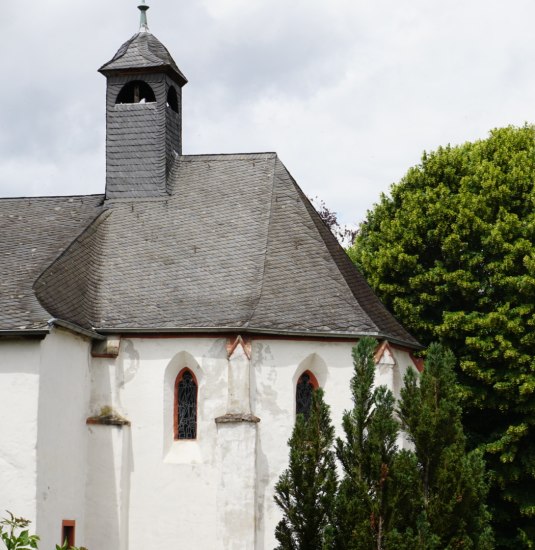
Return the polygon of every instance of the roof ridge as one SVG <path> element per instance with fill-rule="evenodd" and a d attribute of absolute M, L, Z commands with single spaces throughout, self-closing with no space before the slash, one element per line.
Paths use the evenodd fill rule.
<path fill-rule="evenodd" d="M 201 157 L 228 157 L 251 156 L 264 156 L 268 157 L 272 156 L 275 158 L 279 158 L 276 152 L 268 151 L 270 152 L 251 152 L 229 153 L 209 153 L 189 154 L 185 154 L 177 156 L 177 160 L 184 160 L 186 157 L 195 159 Z M 233 160 L 228 158 L 223 158 L 220 160 Z"/>
<path fill-rule="evenodd" d="M 25 200 L 48 199 L 63 199 L 80 198 L 99 197 L 97 196 L 105 197 L 104 193 L 94 193 L 96 194 L 78 195 L 50 195 L 28 196 L 6 197 L 0 197 L 0 201 L 7 200 Z"/>
<path fill-rule="evenodd" d="M 149 32 L 140 33 L 140 40 L 137 49 L 141 56 L 147 61 L 151 63 L 159 65 L 163 65 L 163 61 L 156 54 L 151 51 L 148 36 L 152 34 Z M 166 52 L 170 55 L 168 51 Z M 154 35 L 152 35 L 155 39 Z"/>
<path fill-rule="evenodd" d="M 127 52 L 129 47 L 134 40 L 140 33 L 138 32 L 133 35 L 133 36 L 123 43 L 111 59 L 100 67 L 99 70 L 100 71 L 110 64 L 124 57 Z"/>
<path fill-rule="evenodd" d="M 68 256 L 78 244 L 79 247 L 84 237 L 91 237 L 98 230 L 100 226 L 113 212 L 111 209 L 102 209 L 82 230 L 61 253 L 57 255 L 51 263 L 45 268 L 42 271 L 33 283 L 32 288 L 38 301 L 47 312 L 56 317 L 62 319 L 66 316 L 60 315 L 56 315 L 47 305 L 45 296 L 41 295 L 51 287 L 43 280 L 48 276 L 52 277 L 49 282 L 55 288 L 57 277 L 53 270 L 61 260 L 69 260 Z M 82 297 L 82 316 L 86 317 L 86 321 L 90 320 L 86 310 L 87 297 L 85 291 Z M 80 324 L 77 320 L 67 319 L 83 327 L 83 323 Z M 56 301 L 55 305 L 61 309 L 61 304 Z M 86 273 L 88 279 L 92 273 Z M 40 284 L 42 288 L 38 288 Z"/>
<path fill-rule="evenodd" d="M 273 158 L 271 178 L 271 194 L 270 209 L 266 233 L 266 237 L 263 262 L 262 267 L 262 273 L 259 293 L 255 303 L 251 310 L 248 319 L 244 322 L 244 327 L 247 328 L 252 320 L 260 303 L 264 290 L 267 258 L 270 240 L 270 236 L 273 218 L 273 214 L 274 210 L 273 205 L 275 198 L 275 185 L 276 163 L 279 158 L 275 155 Z"/>
<path fill-rule="evenodd" d="M 349 291 L 361 309 L 366 315 L 370 321 L 377 329 L 377 333 L 386 335 L 389 339 L 393 337 L 408 344 L 415 346 L 420 346 L 419 342 L 406 330 L 388 310 L 376 295 L 365 278 L 358 270 L 326 224 L 290 173 L 288 172 L 293 184 L 311 217 L 322 240 L 333 260 Z M 346 270 L 351 270 L 365 286 L 362 290 L 368 294 L 368 299 L 373 300 L 380 310 L 375 314 L 368 309 L 373 305 L 368 303 L 366 296 L 362 296 L 354 286 L 355 282 L 349 279 Z M 339 261 L 347 265 L 340 265 Z M 329 244 L 325 239 L 331 240 Z M 335 247 L 334 252 L 330 247 Z"/>
<path fill-rule="evenodd" d="M 341 246 L 335 238 L 327 224 L 321 217 L 288 170 L 288 174 L 295 188 L 317 231 L 319 236 L 321 239 L 338 270 L 342 278 L 347 289 L 358 305 L 360 309 L 364 312 L 373 326 L 377 329 L 377 333 L 381 333 L 381 329 L 367 311 L 353 291 L 342 271 L 340 269 L 336 260 L 333 256 L 318 225 L 319 222 L 323 227 L 324 231 L 328 233 L 336 242 L 336 246 Z M 352 305 L 354 308 L 354 302 Z"/>

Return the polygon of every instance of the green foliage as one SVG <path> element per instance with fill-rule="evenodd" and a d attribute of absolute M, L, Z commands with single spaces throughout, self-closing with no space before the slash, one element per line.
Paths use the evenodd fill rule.
<path fill-rule="evenodd" d="M 84 547 L 79 547 L 81 548 L 70 546 L 67 541 L 68 540 L 65 540 L 62 545 L 56 545 L 56 550 L 88 550 Z"/>
<path fill-rule="evenodd" d="M 397 450 L 396 439 L 398 432 L 398 425 L 393 416 L 394 408 L 394 396 L 384 386 L 373 389 L 375 366 L 373 354 L 377 343 L 373 338 L 363 338 L 353 350 L 354 375 L 351 381 L 351 389 L 354 405 L 353 410 L 345 412 L 343 419 L 344 440 L 338 438 L 336 444 L 337 456 L 342 466 L 343 474 L 336 502 L 336 547 L 340 549 L 363 550 L 370 548 L 383 548 L 385 539 L 391 530 L 395 512 L 392 496 L 392 469 Z"/>
<path fill-rule="evenodd" d="M 457 548 L 491 549 L 495 546 L 489 525 L 490 515 L 485 504 L 488 488 L 485 476 L 485 467 L 480 450 L 466 453 L 466 440 L 461 422 L 461 410 L 454 371 L 455 361 L 453 354 L 436 343 L 429 347 L 424 370 L 420 377 L 411 369 L 407 372 L 399 406 L 399 416 L 404 430 L 413 444 L 418 465 L 419 479 L 413 490 L 422 495 L 423 513 L 421 517 L 426 523 L 426 530 L 434 536 L 438 548 L 452 549 Z"/>
<path fill-rule="evenodd" d="M 67 541 L 68 540 L 65 540 L 62 545 L 56 545 L 56 550 L 88 550 L 84 547 L 74 547 L 69 545 Z"/>
<path fill-rule="evenodd" d="M 40 537 L 36 535 L 30 535 L 27 528 L 31 522 L 26 519 L 14 516 L 11 512 L 7 511 L 9 518 L 3 518 L 0 522 L 0 539 L 4 543 L 6 550 L 28 550 L 37 549 Z M 80 548 L 69 546 L 66 539 L 62 545 L 56 545 L 56 550 L 88 550 L 83 547 Z"/>
<path fill-rule="evenodd" d="M 343 414 L 343 437 L 336 440 L 336 454 L 341 465 L 342 477 L 337 492 L 332 449 L 333 431 L 322 392 L 318 390 L 310 420 L 298 417 L 290 442 L 290 466 L 281 477 L 276 487 L 276 501 L 285 514 L 276 531 L 280 550 L 457 550 L 491 550 L 495 547 L 485 499 L 489 490 L 481 451 L 467 452 L 461 419 L 460 394 L 454 371 L 455 361 L 453 354 L 438 344 L 430 345 L 424 371 L 420 378 L 412 368 L 407 371 L 397 410 L 392 393 L 383 386 L 374 387 L 376 340 L 364 337 L 353 349 L 354 375 L 351 381 L 353 408 Z M 415 450 L 399 450 L 396 444 L 401 426 Z"/>
<path fill-rule="evenodd" d="M 351 383 L 354 406 L 343 418 L 344 439 L 337 439 L 337 455 L 342 466 L 343 474 L 336 500 L 335 517 L 337 550 L 366 550 L 372 548 L 380 550 L 438 550 L 459 548 L 489 550 L 494 547 L 485 500 L 488 491 L 483 460 L 480 452 L 467 453 L 462 425 L 457 384 L 453 370 L 454 356 L 436 344 L 430 347 L 426 368 L 419 383 L 418 375 L 412 370 L 407 373 L 399 409 L 395 411 L 393 395 L 384 387 L 374 387 L 376 340 L 364 337 L 353 350 L 355 373 Z M 414 445 L 414 451 L 398 450 L 396 443 L 400 423 Z"/>
<path fill-rule="evenodd" d="M 0 538 L 4 544 L 7 550 L 27 550 L 36 549 L 39 540 L 38 536 L 29 534 L 29 530 L 27 528 L 31 522 L 23 518 L 15 517 L 11 512 L 7 511 L 9 518 L 0 519 Z"/>
<path fill-rule="evenodd" d="M 400 183 L 392 187 L 391 197 L 384 196 L 368 215 L 349 253 L 378 295 L 404 325 L 425 344 L 438 340 L 452 349 L 460 360 L 458 371 L 465 413 L 463 420 L 471 448 L 483 449 L 493 477 L 490 499 L 499 546 L 505 548 L 535 548 L 535 173 L 535 129 L 531 125 L 519 128 L 510 127 L 493 131 L 488 139 L 455 147 L 445 147 L 423 156 L 421 164 L 409 170 Z"/>
<path fill-rule="evenodd" d="M 290 459 L 289 468 L 282 474 L 275 488 L 275 501 L 283 512 L 283 517 L 276 529 L 276 537 L 279 543 L 278 550 L 324 550 L 331 547 L 333 502 L 337 484 L 334 454 L 332 450 L 334 431 L 330 418 L 329 407 L 324 403 L 322 389 L 315 391 L 310 415 L 307 420 L 303 415 L 298 415 L 292 436 L 288 443 L 290 447 Z"/>

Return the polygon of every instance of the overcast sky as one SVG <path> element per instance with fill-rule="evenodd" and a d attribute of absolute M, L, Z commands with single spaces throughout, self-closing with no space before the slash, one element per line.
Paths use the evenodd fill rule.
<path fill-rule="evenodd" d="M 524 0 L 302 0 L 149 0 L 149 27 L 167 47 L 189 82 L 184 91 L 184 153 L 276 151 L 308 196 L 320 196 L 347 223 L 362 221 L 374 202 L 419 161 L 423 151 L 485 137 L 492 128 L 535 121 L 535 2 Z M 1 5 L 3 31 L 0 86 L 0 194 L 4 196 L 51 195 L 100 193 L 104 192 L 105 80 L 97 71 L 138 28 L 136 0 L 15 0 Z"/>

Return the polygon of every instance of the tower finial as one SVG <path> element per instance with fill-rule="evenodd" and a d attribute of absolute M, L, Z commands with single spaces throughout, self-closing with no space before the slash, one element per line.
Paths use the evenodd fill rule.
<path fill-rule="evenodd" d="M 138 9 L 139 9 L 141 13 L 140 16 L 140 32 L 149 32 L 148 22 L 147 17 L 147 13 L 146 13 L 149 8 L 149 7 L 145 2 L 145 0 L 141 0 L 141 4 L 138 5 Z"/>

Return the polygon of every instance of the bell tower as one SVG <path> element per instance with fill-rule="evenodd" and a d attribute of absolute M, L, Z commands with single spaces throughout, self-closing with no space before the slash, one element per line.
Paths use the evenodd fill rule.
<path fill-rule="evenodd" d="M 143 1 L 138 7 L 141 13 L 139 32 L 124 44 L 110 61 L 98 70 L 107 78 L 106 109 L 106 198 L 164 196 L 168 193 L 167 179 L 175 157 L 182 153 L 182 87 L 188 82 L 163 44 L 150 32 L 147 20 L 148 5 Z"/>

